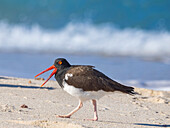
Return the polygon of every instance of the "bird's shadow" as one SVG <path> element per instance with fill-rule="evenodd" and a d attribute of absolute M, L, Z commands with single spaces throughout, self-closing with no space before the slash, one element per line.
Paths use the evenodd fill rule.
<path fill-rule="evenodd" d="M 0 77 L 0 79 L 10 79 L 5 77 L 4 77 Z"/>
<path fill-rule="evenodd" d="M 104 121 L 100 120 L 97 122 L 105 122 L 110 123 L 123 124 L 137 125 L 140 126 L 146 126 L 150 127 L 148 126 L 155 127 L 170 127 L 170 124 L 164 124 L 160 125 L 162 124 L 158 124 L 144 123 L 130 123 L 122 122 L 108 121 Z"/>
<path fill-rule="evenodd" d="M 0 84 L 0 87 L 4 87 L 15 88 L 19 88 L 32 89 L 44 89 L 53 90 L 57 88 L 49 87 L 41 87 L 33 86 L 19 85 L 5 84 Z"/>
<path fill-rule="evenodd" d="M 152 126 L 157 127 L 170 127 L 170 123 L 169 125 L 165 124 L 163 125 L 159 124 L 155 124 L 143 123 L 134 123 L 134 125 L 149 126 L 150 126 L 154 127 Z"/>

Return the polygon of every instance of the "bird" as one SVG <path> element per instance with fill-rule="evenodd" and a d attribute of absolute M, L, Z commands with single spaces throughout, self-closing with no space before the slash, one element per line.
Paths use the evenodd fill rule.
<path fill-rule="evenodd" d="M 113 80 L 101 72 L 95 69 L 95 67 L 90 65 L 72 65 L 64 58 L 59 58 L 55 60 L 53 65 L 36 75 L 35 78 L 44 73 L 48 71 L 53 69 L 53 71 L 46 81 L 40 86 L 42 87 L 54 74 L 56 80 L 61 88 L 68 93 L 73 96 L 78 98 L 79 99 L 79 103 L 77 107 L 72 111 L 69 113 L 65 115 L 57 115 L 57 117 L 64 118 L 69 118 L 76 112 L 81 108 L 83 107 L 83 103 L 86 101 L 91 100 L 93 105 L 94 113 L 94 118 L 92 119 L 86 119 L 88 120 L 97 121 L 98 119 L 97 106 L 97 100 L 99 99 L 110 92 L 114 92 L 117 91 L 131 95 L 136 94 L 133 87 L 123 85 Z"/>

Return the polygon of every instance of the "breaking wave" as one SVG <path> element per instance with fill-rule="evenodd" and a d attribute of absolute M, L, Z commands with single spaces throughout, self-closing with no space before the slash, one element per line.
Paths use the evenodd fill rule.
<path fill-rule="evenodd" d="M 170 32 L 166 31 L 159 31 L 134 29 L 130 28 L 122 29 L 117 28 L 112 25 L 95 25 L 88 23 L 69 23 L 64 27 L 60 29 L 50 30 L 44 29 L 36 25 L 29 27 L 22 25 L 11 25 L 4 22 L 0 22 L 0 52 L 26 52 L 30 53 L 34 52 L 43 53 L 43 52 L 48 53 L 53 53 L 76 54 L 94 54 L 110 56 L 131 56 L 140 57 L 163 58 L 170 58 Z"/>

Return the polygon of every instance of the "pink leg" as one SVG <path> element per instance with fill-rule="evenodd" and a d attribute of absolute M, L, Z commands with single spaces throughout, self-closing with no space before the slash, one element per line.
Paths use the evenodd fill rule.
<path fill-rule="evenodd" d="M 94 119 L 88 119 L 86 120 L 97 121 L 98 120 L 97 109 L 97 107 L 96 100 L 92 100 L 92 102 L 94 109 Z"/>
<path fill-rule="evenodd" d="M 76 112 L 83 106 L 83 104 L 81 100 L 79 100 L 79 105 L 72 111 L 68 114 L 66 115 L 57 115 L 57 117 L 64 118 L 69 118 Z"/>
<path fill-rule="evenodd" d="M 94 117 L 93 121 L 97 121 L 98 119 L 97 111 L 97 107 L 96 100 L 92 100 L 92 101 L 94 108 Z"/>

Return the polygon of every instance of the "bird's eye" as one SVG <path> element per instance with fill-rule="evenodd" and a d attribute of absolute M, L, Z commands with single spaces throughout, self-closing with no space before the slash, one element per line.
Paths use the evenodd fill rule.
<path fill-rule="evenodd" d="M 61 65 L 62 63 L 62 61 L 59 61 L 58 64 Z"/>

